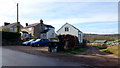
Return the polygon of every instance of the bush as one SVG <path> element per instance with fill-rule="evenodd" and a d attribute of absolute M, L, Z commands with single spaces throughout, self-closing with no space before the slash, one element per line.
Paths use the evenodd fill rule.
<path fill-rule="evenodd" d="M 11 40 L 16 40 L 20 39 L 21 34 L 16 32 L 12 32 L 2 31 L 2 39 Z"/>
<path fill-rule="evenodd" d="M 61 47 L 66 50 L 69 49 L 73 49 L 79 45 L 79 42 L 77 37 L 72 35 L 66 34 L 68 35 L 59 35 L 58 38 L 61 44 Z"/>
<path fill-rule="evenodd" d="M 20 33 L 14 32 L 4 31 L 0 31 L 1 32 L 2 32 L 2 45 L 16 45 L 21 44 L 21 43 L 20 39 L 21 35 Z"/>

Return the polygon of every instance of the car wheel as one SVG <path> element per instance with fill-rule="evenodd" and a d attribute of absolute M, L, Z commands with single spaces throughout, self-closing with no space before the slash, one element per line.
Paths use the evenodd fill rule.
<path fill-rule="evenodd" d="M 37 44 L 38 48 L 40 45 L 41 44 Z"/>
<path fill-rule="evenodd" d="M 34 44 L 31 44 L 32 47 L 34 47 Z"/>
<path fill-rule="evenodd" d="M 31 44 L 29 43 L 26 45 L 29 46 Z"/>

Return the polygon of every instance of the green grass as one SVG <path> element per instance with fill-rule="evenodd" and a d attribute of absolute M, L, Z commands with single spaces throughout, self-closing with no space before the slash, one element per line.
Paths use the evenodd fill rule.
<path fill-rule="evenodd" d="M 118 45 L 113 45 L 115 46 L 111 46 L 107 48 L 101 49 L 103 51 L 108 53 L 113 54 L 119 57 L 120 57 L 120 46 Z"/>
<path fill-rule="evenodd" d="M 108 47 L 106 46 L 94 46 L 97 47 L 100 49 L 106 49 Z"/>
<path fill-rule="evenodd" d="M 84 52 L 88 49 L 90 48 L 88 47 L 83 47 L 85 48 L 81 48 L 72 50 L 67 50 L 59 52 L 59 53 L 66 54 L 74 54 Z"/>
<path fill-rule="evenodd" d="M 120 45 L 117 45 L 113 46 L 106 48 L 115 55 L 120 57 Z"/>
<path fill-rule="evenodd" d="M 113 54 L 111 51 L 110 52 L 108 48 L 105 49 L 100 49 L 103 51 L 110 54 Z"/>

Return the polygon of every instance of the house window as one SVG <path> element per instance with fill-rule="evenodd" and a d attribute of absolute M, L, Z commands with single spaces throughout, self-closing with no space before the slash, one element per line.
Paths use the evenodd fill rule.
<path fill-rule="evenodd" d="M 54 33 L 53 34 L 52 32 L 51 37 L 54 37 Z"/>
<path fill-rule="evenodd" d="M 67 27 L 65 27 L 65 31 L 69 31 L 69 28 Z"/>

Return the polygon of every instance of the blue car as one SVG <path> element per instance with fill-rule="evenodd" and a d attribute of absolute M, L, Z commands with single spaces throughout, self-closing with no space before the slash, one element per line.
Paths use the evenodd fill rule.
<path fill-rule="evenodd" d="M 47 39 L 36 39 L 37 40 L 33 42 L 32 41 L 31 46 L 35 47 L 36 45 L 37 47 L 42 46 L 49 45 L 49 40 Z"/>

